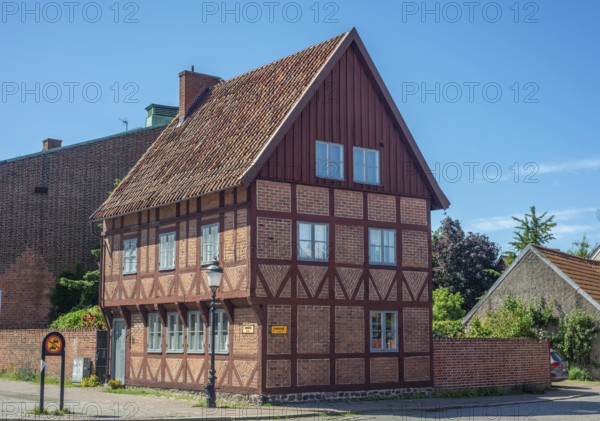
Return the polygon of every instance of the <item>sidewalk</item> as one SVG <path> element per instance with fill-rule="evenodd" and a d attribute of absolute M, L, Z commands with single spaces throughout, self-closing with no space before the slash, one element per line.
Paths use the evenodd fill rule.
<path fill-rule="evenodd" d="M 321 418 L 325 415 L 365 415 L 383 413 L 415 416 L 422 413 L 456 410 L 464 408 L 493 407 L 512 405 L 521 405 L 568 399 L 587 395 L 600 393 L 600 385 L 583 384 L 568 382 L 545 394 L 530 394 L 468 398 L 437 398 L 397 400 L 341 402 L 327 402 L 268 407 L 245 407 L 214 409 L 195 407 L 193 401 L 166 399 L 168 398 L 106 393 L 98 389 L 78 388 L 65 388 L 65 405 L 72 413 L 61 416 L 36 417 L 31 412 L 39 400 L 39 385 L 21 382 L 15 382 L 0 380 L 0 419 L 58 419 L 62 420 L 97 419 L 170 419 L 177 418 L 211 420 L 229 420 L 233 419 L 246 420 L 295 418 L 314 419 Z M 59 388 L 53 385 L 47 385 L 45 391 L 47 409 L 57 409 Z"/>

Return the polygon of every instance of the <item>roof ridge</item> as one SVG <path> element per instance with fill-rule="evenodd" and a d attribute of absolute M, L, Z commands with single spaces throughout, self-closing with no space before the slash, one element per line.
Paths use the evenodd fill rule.
<path fill-rule="evenodd" d="M 546 251 L 552 253 L 559 254 L 567 258 L 580 261 L 583 263 L 589 263 L 600 266 L 600 261 L 593 260 L 580 257 L 563 251 L 559 249 L 555 249 L 541 246 L 536 244 L 532 244 L 533 247 L 543 252 Z"/>
<path fill-rule="evenodd" d="M 224 84 L 235 81 L 235 80 L 253 73 L 272 65 L 274 65 L 280 62 L 306 52 L 313 49 L 317 48 L 338 38 L 342 39 L 346 35 L 351 31 L 345 31 L 345 32 L 321 42 L 318 43 L 305 48 L 301 50 L 283 57 L 250 70 L 226 80 L 223 81 L 215 85 L 216 86 Z"/>

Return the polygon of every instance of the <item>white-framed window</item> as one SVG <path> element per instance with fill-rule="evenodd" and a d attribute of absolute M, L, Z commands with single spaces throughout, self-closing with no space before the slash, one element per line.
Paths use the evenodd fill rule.
<path fill-rule="evenodd" d="M 187 353 L 204 353 L 205 327 L 199 311 L 189 311 L 188 314 L 187 339 Z"/>
<path fill-rule="evenodd" d="M 128 239 L 123 241 L 123 274 L 135 274 L 137 271 L 137 239 Z"/>
<path fill-rule="evenodd" d="M 176 353 L 183 352 L 183 338 L 184 336 L 182 320 L 177 312 L 168 312 L 167 315 L 167 325 L 166 348 L 166 353 Z"/>
<path fill-rule="evenodd" d="M 392 265 L 396 265 L 396 231 L 392 229 L 387 229 L 369 228 L 369 263 L 373 264 Z"/>
<path fill-rule="evenodd" d="M 298 246 L 297 250 L 298 260 L 319 261 L 328 261 L 328 251 L 327 247 L 328 235 L 328 224 L 302 222 L 298 222 Z"/>
<path fill-rule="evenodd" d="M 229 321 L 225 312 L 223 309 L 217 309 L 215 313 L 217 324 L 216 322 L 215 341 L 216 342 L 215 351 L 217 353 L 229 353 Z M 211 320 L 211 324 L 208 329 L 209 343 L 209 350 L 212 349 L 212 342 L 210 329 L 212 325 L 212 312 L 210 316 Z"/>
<path fill-rule="evenodd" d="M 375 184 L 380 184 L 380 152 L 377 150 L 354 147 L 353 150 L 353 180 L 358 183 Z"/>
<path fill-rule="evenodd" d="M 159 234 L 159 270 L 167 270 L 175 268 L 175 232 Z"/>
<path fill-rule="evenodd" d="M 398 313 L 394 311 L 370 311 L 370 322 L 370 348 L 372 352 L 393 351 L 397 351 L 398 349 L 397 334 L 398 336 L 397 321 Z"/>
<path fill-rule="evenodd" d="M 219 261 L 219 224 L 215 223 L 210 225 L 202 226 L 201 232 L 202 238 L 202 249 L 201 264 L 209 264 L 214 261 Z"/>
<path fill-rule="evenodd" d="M 340 144 L 321 141 L 316 141 L 316 176 L 319 177 L 340 180 L 344 180 L 344 145 Z"/>
<path fill-rule="evenodd" d="M 158 313 L 148 313 L 147 318 L 147 352 L 162 352 L 162 325 Z"/>

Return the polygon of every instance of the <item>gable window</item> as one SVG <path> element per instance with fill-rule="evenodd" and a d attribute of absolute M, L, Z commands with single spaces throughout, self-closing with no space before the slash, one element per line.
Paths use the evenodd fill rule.
<path fill-rule="evenodd" d="M 298 256 L 298 260 L 323 261 L 328 261 L 327 238 L 328 240 L 328 224 L 302 222 L 298 222 L 298 247 L 297 252 Z"/>
<path fill-rule="evenodd" d="M 135 274 L 137 271 L 137 239 L 129 239 L 123 241 L 123 274 Z"/>
<path fill-rule="evenodd" d="M 370 318 L 371 322 L 370 341 L 371 345 L 370 346 L 372 352 L 389 351 L 398 351 L 397 340 L 397 312 L 381 311 L 371 311 Z"/>
<path fill-rule="evenodd" d="M 177 312 L 168 312 L 167 315 L 167 326 L 166 349 L 167 353 L 172 353 L 183 352 L 183 327 L 181 319 Z"/>
<path fill-rule="evenodd" d="M 380 184 L 380 154 L 378 150 L 368 149 L 357 147 L 353 147 L 353 173 L 354 181 L 358 183 L 375 184 Z"/>
<path fill-rule="evenodd" d="M 204 340 L 205 336 L 204 324 L 199 311 L 188 312 L 187 342 L 187 349 L 188 353 L 204 353 Z"/>
<path fill-rule="evenodd" d="M 344 180 L 344 147 L 342 144 L 338 144 L 320 141 L 316 141 L 316 176 L 319 177 L 340 180 Z"/>
<path fill-rule="evenodd" d="M 158 313 L 148 313 L 147 318 L 148 318 L 147 329 L 147 352 L 162 352 L 162 325 Z"/>
<path fill-rule="evenodd" d="M 373 264 L 394 265 L 396 264 L 396 230 L 371 228 L 369 230 L 369 263 Z"/>
<path fill-rule="evenodd" d="M 169 233 L 161 234 L 159 236 L 159 270 L 167 270 L 175 268 L 175 235 L 174 231 Z"/>
<path fill-rule="evenodd" d="M 201 264 L 209 264 L 214 261 L 219 261 L 219 224 L 217 223 L 202 227 L 202 251 Z"/>
<path fill-rule="evenodd" d="M 215 326 L 215 344 L 216 342 L 215 351 L 217 353 L 229 353 L 229 321 L 225 312 L 223 309 L 216 309 L 215 314 L 216 320 L 217 322 Z M 212 342 L 211 335 L 209 335 L 209 350 L 212 346 Z M 211 314 L 211 320 L 212 318 L 212 312 Z"/>

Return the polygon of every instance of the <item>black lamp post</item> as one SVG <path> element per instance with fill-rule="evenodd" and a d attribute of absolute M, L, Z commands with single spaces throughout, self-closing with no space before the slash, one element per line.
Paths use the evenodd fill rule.
<path fill-rule="evenodd" d="M 207 268 L 208 284 L 211 290 L 212 296 L 210 313 L 211 325 L 211 362 L 209 374 L 209 382 L 206 386 L 207 404 L 207 408 L 216 408 L 216 400 L 215 383 L 216 379 L 215 360 L 215 332 L 216 320 L 215 309 L 216 293 L 219 288 L 223 272 L 223 270 L 219 265 L 218 261 L 213 261 Z"/>

